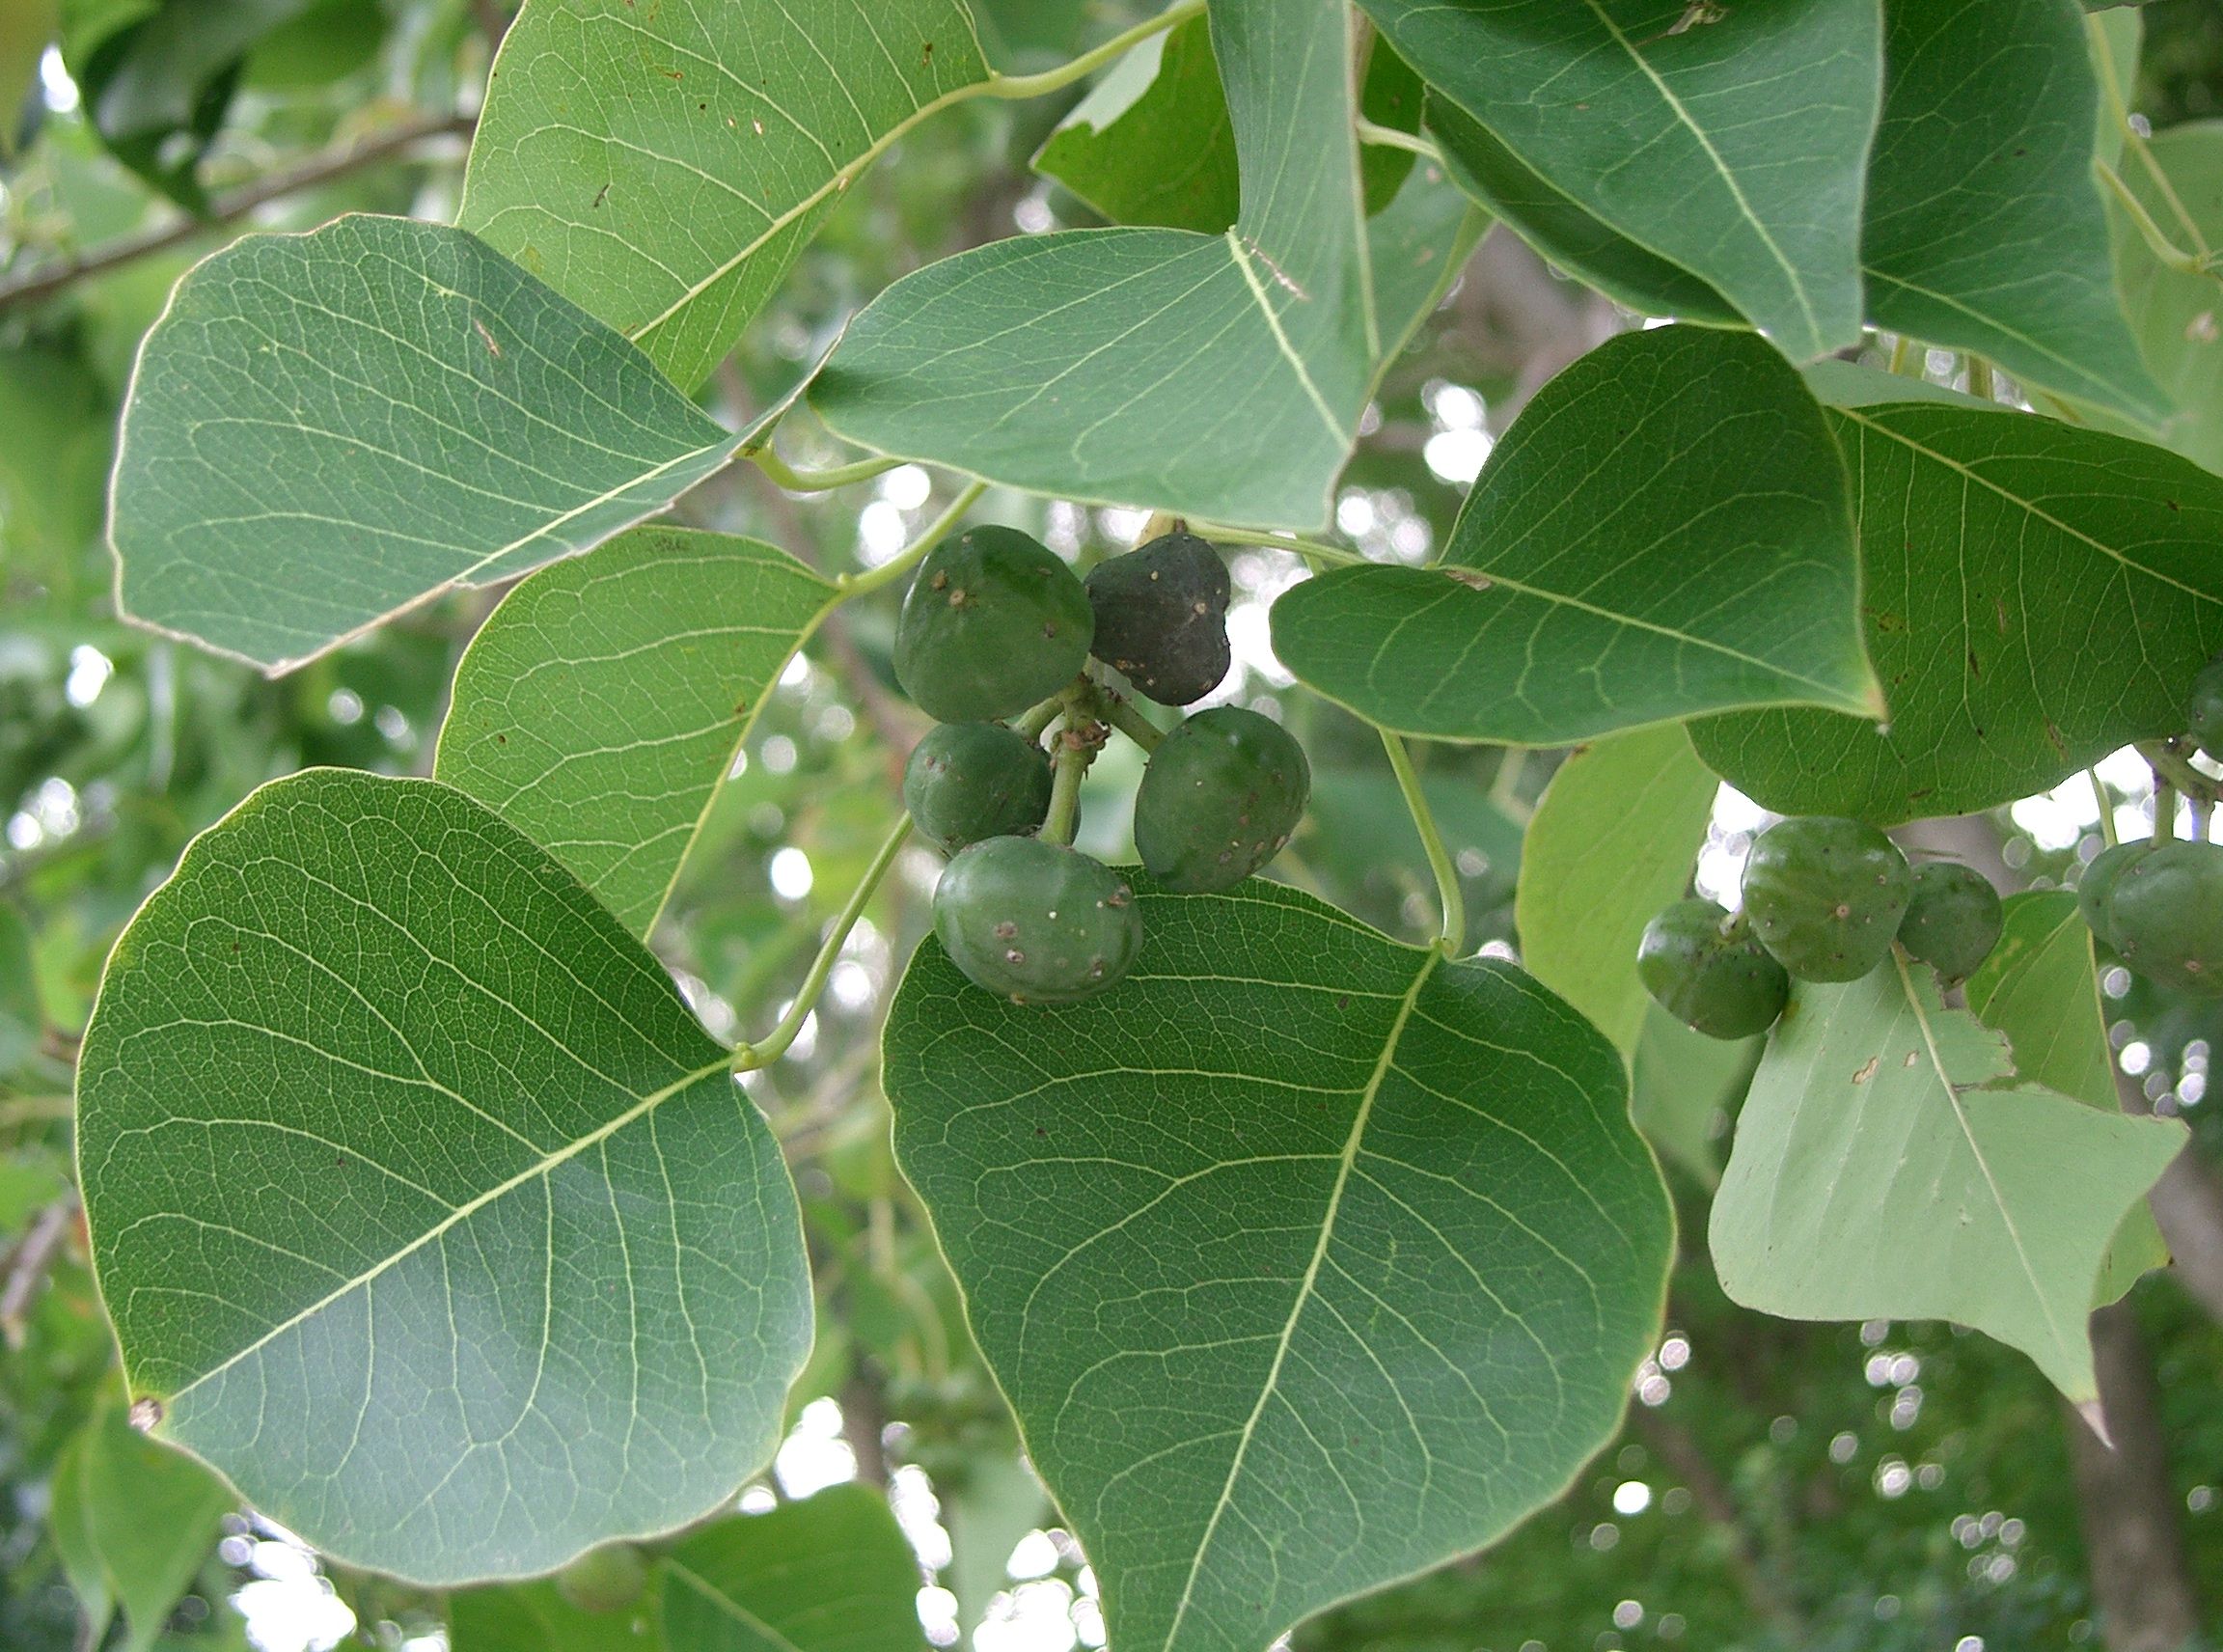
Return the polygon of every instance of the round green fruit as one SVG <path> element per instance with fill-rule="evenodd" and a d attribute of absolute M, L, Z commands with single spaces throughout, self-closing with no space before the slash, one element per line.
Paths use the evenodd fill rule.
<path fill-rule="evenodd" d="M 1084 585 L 1095 619 L 1093 655 L 1123 674 L 1143 696 L 1169 707 L 1192 703 L 1220 685 L 1232 664 L 1225 619 L 1231 593 L 1229 575 L 1218 552 L 1206 541 L 1184 531 L 1159 537 L 1132 553 L 1103 563 L 1090 573 Z"/>
<path fill-rule="evenodd" d="M 1849 981 L 1865 976 L 1886 957 L 1913 892 L 1912 872 L 1899 849 L 1878 829 L 1851 818 L 1819 816 L 1787 818 L 1764 832 L 1754 844 L 1743 877 L 1743 907 L 1764 947 L 1796 977 L 1817 981 Z"/>
<path fill-rule="evenodd" d="M 943 873 L 933 900 L 936 935 L 954 963 L 974 985 L 1017 1004 L 1070 1005 L 1095 997 L 1125 977 L 1142 942 L 1141 920 L 1129 885 L 1121 875 L 1085 854 L 1040 839 L 1005 836 L 978 841 L 956 855 Z"/>
<path fill-rule="evenodd" d="M 1300 744 L 1273 720 L 1242 707 L 1217 707 L 1190 717 L 1153 750 L 1135 799 L 1134 842 L 1151 877 L 1176 893 L 1207 893 L 1229 890 L 1268 863 L 1285 845 L 1302 817 L 1309 795 L 1309 767 Z"/>
<path fill-rule="evenodd" d="M 2192 737 L 2206 756 L 2223 762 L 2223 654 L 2208 663 L 2195 677 L 2187 704 L 2187 725 Z"/>
<path fill-rule="evenodd" d="M 895 675 L 913 701 L 939 722 L 990 721 L 1018 714 L 1058 690 L 1081 672 L 1089 651 L 1094 623 L 1085 591 L 1066 564 L 1029 536 L 1008 527 L 982 526 L 941 543 L 923 560 L 900 612 L 893 654 Z"/>
<path fill-rule="evenodd" d="M 2003 929 L 2001 899 L 1989 880 L 1969 867 L 1946 862 L 1931 862 L 1913 869 L 1913 893 L 1898 929 L 1898 941 L 1910 956 L 1931 964 L 1947 985 L 1966 979 L 1991 951 Z"/>
<path fill-rule="evenodd" d="M 1049 807 L 1053 776 L 1048 754 L 1019 733 L 996 724 L 972 722 L 938 725 L 913 750 L 904 769 L 902 799 L 919 832 L 947 856 L 987 838 L 1030 833 L 1040 827 Z"/>
<path fill-rule="evenodd" d="M 2122 873 L 2155 846 L 2147 840 L 2125 841 L 2103 850 L 2085 867 L 2076 885 L 2079 912 L 2093 935 L 2112 948 L 2116 944 L 2107 913 L 2112 894 Z"/>
<path fill-rule="evenodd" d="M 1789 978 L 1783 967 L 1747 933 L 1730 934 L 1726 911 L 1711 900 L 1688 899 L 1670 904 L 1649 922 L 1640 941 L 1637 962 L 1638 977 L 1655 1000 L 1679 1019 L 1707 1036 L 1734 1040 L 1762 1033 L 1778 1019 L 1788 1000 Z"/>
<path fill-rule="evenodd" d="M 636 1603 L 644 1593 L 648 1580 L 648 1566 L 638 1547 L 620 1541 L 589 1550 L 559 1571 L 554 1580 L 557 1592 L 570 1605 L 583 1611 L 596 1613 L 618 1611 Z"/>
<path fill-rule="evenodd" d="M 2168 842 L 2156 844 L 2122 869 L 2109 893 L 2104 914 L 2116 950 L 2130 968 L 2157 984 L 2223 998 L 2223 845 L 2207 842 Z"/>

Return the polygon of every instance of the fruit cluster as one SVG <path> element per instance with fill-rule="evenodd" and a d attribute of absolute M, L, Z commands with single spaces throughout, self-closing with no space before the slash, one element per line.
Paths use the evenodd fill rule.
<path fill-rule="evenodd" d="M 1143 941 L 1132 887 L 1119 872 L 1073 847 L 1080 778 L 1113 728 L 1143 744 L 1150 754 L 1136 799 L 1134 836 L 1144 867 L 1159 886 L 1179 893 L 1225 892 L 1266 865 L 1289 840 L 1309 797 L 1309 768 L 1300 745 L 1273 720 L 1240 707 L 1208 708 L 1163 734 L 1087 668 L 1090 657 L 1122 675 L 1139 694 L 1167 707 L 1190 704 L 1217 688 L 1230 667 L 1227 570 L 1213 546 L 1178 528 L 1097 567 L 1084 583 L 1038 540 L 1008 527 L 976 527 L 938 546 L 923 560 L 898 619 L 893 666 L 907 694 L 940 723 L 915 749 L 906 767 L 903 794 L 918 830 L 951 859 L 934 894 L 935 931 L 947 954 L 974 984 L 1019 1004 L 1070 1005 L 1098 995 L 1126 976 Z"/>
<path fill-rule="evenodd" d="M 1861 821 L 1838 817 L 1796 817 L 1777 822 L 1756 840 L 1743 873 L 1742 910 L 1733 916 L 1710 899 L 1685 899 L 1669 905 L 1648 924 L 1639 947 L 1637 973 L 1660 1005 L 1702 1033 L 1729 1040 L 1754 1035 L 1771 1027 L 1787 1004 L 1791 977 L 1826 983 L 1855 980 L 1880 965 L 1896 943 L 1908 956 L 1933 966 L 1947 984 L 1963 979 L 1990 954 L 2002 930 L 2001 903 L 1989 881 L 1965 867 L 1938 861 L 1913 867 L 1887 836 Z"/>

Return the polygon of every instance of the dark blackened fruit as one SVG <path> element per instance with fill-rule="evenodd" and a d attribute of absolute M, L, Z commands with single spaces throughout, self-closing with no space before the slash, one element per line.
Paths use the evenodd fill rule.
<path fill-rule="evenodd" d="M 1052 794 L 1052 769 L 1047 752 L 1019 733 L 996 724 L 973 722 L 938 725 L 915 746 L 904 770 L 903 799 L 919 832 L 947 856 L 987 838 L 1033 832 L 1042 824 Z"/>
<path fill-rule="evenodd" d="M 1935 861 L 1913 869 L 1913 892 L 1898 931 L 1898 941 L 1910 956 L 1931 964 L 1947 985 L 1966 979 L 1991 951 L 2003 931 L 2002 904 L 1990 882 L 1967 867 Z"/>
<path fill-rule="evenodd" d="M 2223 762 L 2223 655 L 2217 655 L 2195 677 L 2187 705 L 2187 725 L 2193 739 L 2206 756 Z"/>
<path fill-rule="evenodd" d="M 978 841 L 955 856 L 944 872 L 933 900 L 936 935 L 954 963 L 976 986 L 1017 1004 L 1070 1005 L 1095 997 L 1124 977 L 1142 943 L 1141 920 L 1126 878 L 1085 854 L 1037 838 L 1001 837 Z"/>
<path fill-rule="evenodd" d="M 2157 984 L 2223 998 L 2223 845 L 2206 842 L 2168 842 L 2155 844 L 2122 869 L 2107 896 L 2104 914 L 2114 948 L 2130 968 Z"/>
<path fill-rule="evenodd" d="M 2087 925 L 2098 939 L 2112 947 L 2116 945 L 2107 914 L 2109 901 L 2117 881 L 2125 870 L 2155 846 L 2148 840 L 2123 842 L 2103 850 L 2085 867 L 2076 887 L 2079 912 Z"/>
<path fill-rule="evenodd" d="M 1153 750 L 1136 798 L 1133 837 L 1151 878 L 1179 893 L 1204 893 L 1228 890 L 1268 863 L 1285 845 L 1304 813 L 1309 793 L 1309 767 L 1300 744 L 1274 721 L 1242 707 L 1217 707 L 1190 717 Z"/>
<path fill-rule="evenodd" d="M 1886 957 L 1912 894 L 1912 872 L 1899 849 L 1878 829 L 1850 818 L 1822 816 L 1788 818 L 1766 830 L 1754 844 L 1743 876 L 1743 908 L 1763 945 L 1794 977 L 1814 981 L 1849 981 L 1866 975 Z"/>
<path fill-rule="evenodd" d="M 1131 553 L 1104 563 L 1090 573 L 1084 585 L 1096 622 L 1092 653 L 1127 676 L 1139 693 L 1169 707 L 1191 703 L 1220 685 L 1232 663 L 1225 618 L 1230 597 L 1229 575 L 1218 552 L 1204 540 L 1184 531 L 1162 536 Z"/>
<path fill-rule="evenodd" d="M 1713 900 L 1686 899 L 1667 906 L 1647 925 L 1638 948 L 1637 972 L 1647 990 L 1663 1008 L 1703 1034 L 1721 1039 L 1740 1039 L 1765 1032 L 1780 1015 L 1788 1000 L 1789 978 L 1783 967 L 1743 929 L 1732 932 L 1727 913 Z"/>
<path fill-rule="evenodd" d="M 648 1567 L 640 1550 L 630 1543 L 618 1542 L 588 1550 L 557 1573 L 554 1581 L 557 1591 L 567 1603 L 585 1612 L 616 1612 L 634 1604 L 644 1594 L 648 1579 Z"/>
<path fill-rule="evenodd" d="M 989 721 L 1017 714 L 1050 696 L 1082 672 L 1094 631 L 1086 592 L 1064 563 L 1032 537 L 1007 526 L 975 527 L 937 547 L 924 559 L 901 610 L 893 655 L 895 675 L 910 697 L 932 717 L 941 722 Z"/>

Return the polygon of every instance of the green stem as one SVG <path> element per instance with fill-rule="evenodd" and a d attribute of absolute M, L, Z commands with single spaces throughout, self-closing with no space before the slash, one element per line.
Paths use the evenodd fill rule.
<path fill-rule="evenodd" d="M 1209 540 L 1252 545 L 1275 549 L 1339 565 L 1368 565 L 1371 560 L 1359 553 L 1300 537 L 1191 521 L 1191 531 Z"/>
<path fill-rule="evenodd" d="M 779 1060 L 793 1043 L 819 998 L 849 935 L 911 833 L 913 823 L 907 813 L 894 824 L 829 930 L 791 1006 L 764 1039 L 739 1045 L 732 1054 L 731 1068 L 737 1073 L 760 1069 Z"/>
<path fill-rule="evenodd" d="M 1443 160 L 1441 151 L 1433 141 L 1416 133 L 1410 133 L 1360 118 L 1355 123 L 1358 139 L 1363 145 L 1405 150 L 1441 165 Z"/>
<path fill-rule="evenodd" d="M 1967 375 L 1967 393 L 1973 398 L 1987 401 L 1994 399 L 1994 376 L 1991 363 L 1975 354 L 1964 354 L 1963 359 Z"/>
<path fill-rule="evenodd" d="M 863 595 L 903 579 L 954 526 L 987 489 L 986 482 L 974 482 L 960 491 L 947 508 L 917 537 L 915 540 L 888 564 L 862 573 L 842 573 L 834 580 L 844 600 Z"/>
<path fill-rule="evenodd" d="M 1073 842 L 1079 823 L 1079 796 L 1082 782 L 1093 757 L 1093 747 L 1060 737 L 1054 757 L 1053 792 L 1045 819 L 1038 836 L 1045 840 L 1068 846 Z"/>
<path fill-rule="evenodd" d="M 2104 846 L 2113 848 L 2118 842 L 2118 835 L 2114 817 L 2114 807 L 2109 791 L 2096 769 L 2088 768 L 2086 774 L 2099 809 L 2100 828 Z"/>
<path fill-rule="evenodd" d="M 1165 732 L 1129 702 L 1108 690 L 1100 690 L 1099 703 L 1096 708 L 1099 715 L 1114 729 L 1128 736 L 1146 753 L 1153 751 L 1166 737 Z"/>
<path fill-rule="evenodd" d="M 1489 800 L 1499 812 L 1523 827 L 1533 815 L 1533 809 L 1521 798 L 1519 790 L 1529 756 L 1527 748 L 1505 748 L 1501 754 L 1499 765 L 1490 787 Z"/>
<path fill-rule="evenodd" d="M 2166 267 L 2179 272 L 2196 276 L 2209 273 L 2205 260 L 2197 255 L 2185 252 L 2175 245 L 2114 169 L 2096 161 L 2095 172 L 2100 180 L 2108 188 L 2138 230 L 2154 258 Z"/>
<path fill-rule="evenodd" d="M 1903 376 L 1923 377 L 1925 365 L 1922 347 L 1909 336 L 1902 334 L 1898 336 L 1894 344 L 1889 363 L 1889 372 Z"/>
<path fill-rule="evenodd" d="M 2086 21 L 2099 82 L 2106 101 L 2109 119 L 2121 133 L 2125 150 L 2134 154 L 2167 202 L 2180 226 L 2185 231 L 2204 264 L 2210 259 L 2210 252 L 2197 223 L 2154 154 L 2146 137 L 2134 124 L 2121 93 L 2112 43 L 2099 18 L 2087 16 Z"/>
<path fill-rule="evenodd" d="M 1065 691 L 1061 690 L 1029 709 L 1012 722 L 1011 727 L 1029 740 L 1036 740 L 1065 707 Z"/>
<path fill-rule="evenodd" d="M 981 86 L 982 95 L 1010 99 L 1031 98 L 1071 85 L 1102 67 L 1114 62 L 1140 41 L 1205 13 L 1205 0 L 1183 0 L 1157 16 L 1127 30 L 1067 63 L 1040 73 L 1021 76 L 995 74 Z"/>
<path fill-rule="evenodd" d="M 1386 729 L 1380 730 L 1385 749 L 1425 849 L 1438 888 L 1442 918 L 1438 944 L 1447 956 L 1457 956 L 1464 945 L 1465 919 L 1463 895 L 1456 867 L 1443 842 L 1402 737 Z"/>
<path fill-rule="evenodd" d="M 875 457 L 822 469 L 798 469 L 785 462 L 770 445 L 745 455 L 777 485 L 789 492 L 802 493 L 829 491 L 877 477 L 907 461 L 891 457 Z"/>
<path fill-rule="evenodd" d="M 2210 805 L 2223 800 L 2223 782 L 2202 773 L 2169 741 L 2145 741 L 2136 743 L 2136 749 L 2154 771 L 2157 782 L 2167 784 L 2199 805 Z"/>
<path fill-rule="evenodd" d="M 2154 817 L 2152 841 L 2158 843 L 2173 841 L 2175 838 L 2175 807 L 2178 794 L 2174 785 L 2157 775 L 2153 804 Z"/>

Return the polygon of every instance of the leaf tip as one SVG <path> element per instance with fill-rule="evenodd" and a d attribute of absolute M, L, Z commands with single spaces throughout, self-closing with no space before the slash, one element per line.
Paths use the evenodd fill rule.
<path fill-rule="evenodd" d="M 2106 1423 L 2103 1408 L 2100 1399 L 2096 1396 L 2072 1401 L 2075 1410 L 2086 1425 L 2103 1446 L 2111 1451 L 2115 1450 L 2115 1444 Z"/>

